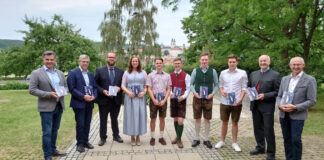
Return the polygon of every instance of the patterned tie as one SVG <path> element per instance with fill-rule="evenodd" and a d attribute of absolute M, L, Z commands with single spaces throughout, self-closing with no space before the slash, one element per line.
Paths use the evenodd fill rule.
<path fill-rule="evenodd" d="M 114 83 L 114 81 L 115 77 L 113 72 L 114 70 L 115 69 L 111 68 L 109 70 L 109 76 L 111 84 L 112 86 Z"/>

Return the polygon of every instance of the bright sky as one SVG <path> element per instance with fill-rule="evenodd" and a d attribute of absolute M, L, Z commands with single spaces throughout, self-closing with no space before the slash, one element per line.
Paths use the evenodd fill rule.
<path fill-rule="evenodd" d="M 45 19 L 49 23 L 54 14 L 61 15 L 65 21 L 75 25 L 75 29 L 81 29 L 81 34 L 90 39 L 96 41 L 101 41 L 100 32 L 98 31 L 98 27 L 104 17 L 104 12 L 109 10 L 111 6 L 110 0 L 0 0 L 0 39 L 15 39 L 22 40 L 23 34 L 16 32 L 19 30 L 28 30 L 27 26 L 22 21 L 26 14 L 30 19 L 32 17 Z M 172 12 L 171 8 L 164 8 L 160 5 L 161 0 L 153 0 L 155 5 L 158 6 L 158 14 L 154 17 L 157 24 L 157 31 L 159 34 L 158 44 L 170 45 L 171 39 L 175 37 L 177 45 L 188 44 L 187 39 L 181 28 L 182 27 L 181 20 L 185 17 L 189 16 L 192 5 L 186 0 L 181 1 L 178 11 Z"/>

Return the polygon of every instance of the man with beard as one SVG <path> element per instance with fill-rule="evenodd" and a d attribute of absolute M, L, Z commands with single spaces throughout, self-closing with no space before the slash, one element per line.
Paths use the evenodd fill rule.
<path fill-rule="evenodd" d="M 121 85 L 122 79 L 124 72 L 123 70 L 115 66 L 116 58 L 116 53 L 109 52 L 106 57 L 106 60 L 108 64 L 100 68 L 96 69 L 95 79 L 96 85 L 97 83 L 98 97 L 97 102 L 99 106 L 100 126 L 100 139 L 98 145 L 102 147 L 105 143 L 107 138 L 107 119 L 109 112 L 110 114 L 112 131 L 113 133 L 113 140 L 123 144 L 123 139 L 119 136 L 118 120 L 117 120 L 120 110 L 122 99 L 122 90 L 120 89 Z M 117 95 L 113 96 L 109 94 L 109 87 L 113 87 L 114 85 L 117 89 Z"/>

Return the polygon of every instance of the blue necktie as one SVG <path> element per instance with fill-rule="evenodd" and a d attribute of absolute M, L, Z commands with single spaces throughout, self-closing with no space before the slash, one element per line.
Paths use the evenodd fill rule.
<path fill-rule="evenodd" d="M 115 77 L 113 71 L 114 71 L 113 68 L 110 68 L 109 71 L 109 76 L 111 84 L 112 86 L 114 83 L 114 79 Z"/>

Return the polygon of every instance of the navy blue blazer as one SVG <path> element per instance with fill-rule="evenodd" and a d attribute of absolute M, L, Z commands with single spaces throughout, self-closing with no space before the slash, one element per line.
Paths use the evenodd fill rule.
<path fill-rule="evenodd" d="M 81 71 L 79 67 L 77 67 L 69 72 L 67 80 L 68 87 L 69 91 L 72 95 L 71 98 L 70 107 L 75 108 L 85 108 L 87 103 L 89 103 L 93 108 L 94 102 L 95 101 L 90 102 L 86 102 L 84 99 L 85 93 L 85 88 L 84 88 L 86 85 L 84 78 Z M 89 85 L 93 86 L 93 91 L 95 99 L 97 96 L 97 91 L 96 84 L 94 79 L 94 75 L 90 72 L 88 72 L 89 81 Z"/>
<path fill-rule="evenodd" d="M 112 97 L 108 97 L 103 94 L 103 90 L 109 90 L 109 85 L 121 87 L 122 79 L 123 73 L 124 75 L 124 70 L 121 69 L 117 67 L 114 67 L 115 75 L 114 84 L 111 84 L 110 80 L 109 79 L 109 73 L 107 65 L 101 67 L 96 69 L 95 77 L 96 85 L 97 83 L 98 94 L 97 103 L 100 105 L 105 105 L 110 104 L 108 103 L 112 101 L 116 104 L 114 105 L 120 106 L 122 102 L 122 90 L 121 88 L 119 93 L 117 93 L 117 96 Z"/>

